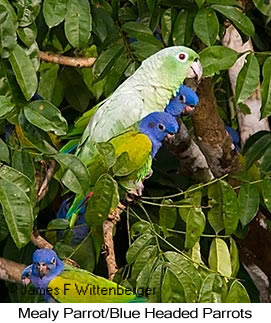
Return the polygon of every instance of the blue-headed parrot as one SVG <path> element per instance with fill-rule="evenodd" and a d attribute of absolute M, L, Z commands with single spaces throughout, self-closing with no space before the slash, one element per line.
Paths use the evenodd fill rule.
<path fill-rule="evenodd" d="M 132 291 L 121 286 L 116 283 L 101 277 L 95 275 L 85 270 L 76 268 L 68 265 L 65 265 L 53 250 L 49 249 L 39 249 L 34 252 L 32 257 L 33 263 L 25 268 L 21 275 L 22 283 L 26 285 L 31 281 L 39 294 L 42 295 L 46 302 L 81 303 L 117 303 L 140 302 L 147 302 L 144 298 L 135 296 Z"/>

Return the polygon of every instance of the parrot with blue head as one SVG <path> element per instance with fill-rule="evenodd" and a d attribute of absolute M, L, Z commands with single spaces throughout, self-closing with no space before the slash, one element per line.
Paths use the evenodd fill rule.
<path fill-rule="evenodd" d="M 39 249 L 34 252 L 32 257 L 33 263 L 25 268 L 22 272 L 21 277 L 23 285 L 26 285 L 31 282 L 34 286 L 38 294 L 42 295 L 46 302 L 81 303 L 118 303 L 141 302 L 147 302 L 144 298 L 138 297 L 130 290 L 102 277 L 97 276 L 85 270 L 77 268 L 64 264 L 62 261 L 53 250 L 44 248 L 45 249 Z"/>
<path fill-rule="evenodd" d="M 240 152 L 241 148 L 240 147 L 240 137 L 237 131 L 231 127 L 227 126 L 225 126 L 225 129 L 230 136 L 231 136 L 232 142 L 234 146 L 236 151 L 239 152 Z"/>
<path fill-rule="evenodd" d="M 130 127 L 120 135 L 112 138 L 109 142 L 114 148 L 116 157 L 120 157 L 124 152 L 129 157 L 128 164 L 126 167 L 125 176 L 118 177 L 118 183 L 128 191 L 133 188 L 137 187 L 141 182 L 151 171 L 152 160 L 155 156 L 161 146 L 164 139 L 169 137 L 178 132 L 179 126 L 175 117 L 166 112 L 152 112 L 134 125 Z M 82 205 L 83 198 L 86 202 L 86 196 L 82 196 L 81 194 L 77 194 L 66 216 L 68 220 L 75 214 L 77 215 Z M 99 155 L 96 154 L 96 160 L 93 156 L 92 161 L 98 165 L 100 164 Z"/>

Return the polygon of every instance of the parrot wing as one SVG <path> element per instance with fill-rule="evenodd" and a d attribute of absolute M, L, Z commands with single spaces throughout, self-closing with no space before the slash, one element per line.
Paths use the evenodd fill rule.
<path fill-rule="evenodd" d="M 131 302 L 137 299 L 131 290 L 125 288 L 113 282 L 102 277 L 99 277 L 87 271 L 66 265 L 62 273 L 51 280 L 48 286 L 51 290 L 51 294 L 57 302 L 70 303 L 122 303 Z"/>

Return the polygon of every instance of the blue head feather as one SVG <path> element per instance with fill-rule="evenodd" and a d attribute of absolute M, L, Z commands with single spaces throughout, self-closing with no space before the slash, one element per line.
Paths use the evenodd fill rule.
<path fill-rule="evenodd" d="M 179 116 L 183 112 L 184 112 L 186 106 L 194 107 L 198 105 L 199 101 L 199 99 L 195 91 L 188 87 L 183 85 L 181 85 L 176 93 L 176 96 L 170 100 L 164 111 L 167 112 L 174 116 Z"/>
<path fill-rule="evenodd" d="M 152 159 L 154 157 L 161 146 L 163 141 L 167 135 L 174 134 L 178 132 L 179 126 L 177 121 L 175 117 L 168 113 L 164 112 L 153 112 L 148 115 L 139 122 L 139 131 L 144 134 L 148 136 L 152 143 Z"/>
<path fill-rule="evenodd" d="M 25 268 L 21 275 L 22 279 L 29 278 L 37 290 L 37 292 L 41 294 L 47 302 L 52 299 L 48 292 L 46 293 L 47 288 L 50 281 L 57 276 L 62 272 L 64 268 L 64 264 L 53 250 L 49 249 L 37 249 L 33 254 L 32 258 L 33 264 Z"/>
<path fill-rule="evenodd" d="M 237 131 L 231 127 L 227 126 L 225 126 L 225 128 L 229 135 L 231 136 L 233 144 L 234 144 L 236 150 L 239 151 L 240 151 L 240 145 L 239 147 L 240 137 Z"/>

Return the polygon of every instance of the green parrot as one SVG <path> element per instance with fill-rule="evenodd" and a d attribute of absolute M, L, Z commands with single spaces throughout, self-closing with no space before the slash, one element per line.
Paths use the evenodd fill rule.
<path fill-rule="evenodd" d="M 118 135 L 153 111 L 163 111 L 169 102 L 176 94 L 185 78 L 195 78 L 200 79 L 202 74 L 202 67 L 199 61 L 199 57 L 197 53 L 189 48 L 181 46 L 173 46 L 161 50 L 143 61 L 141 66 L 136 70 L 134 74 L 127 79 L 115 90 L 113 94 L 96 106 L 91 114 L 90 120 L 82 136 L 79 144 L 77 148 L 76 154 L 84 163 L 88 162 L 93 154 L 94 142 L 106 142 Z"/>
<path fill-rule="evenodd" d="M 68 265 L 65 265 L 53 250 L 44 248 L 45 249 L 39 249 L 34 252 L 32 257 L 33 263 L 25 268 L 21 274 L 22 284 L 27 285 L 31 282 L 34 286 L 38 294 L 42 295 L 46 302 L 75 303 L 115 303 L 146 302 L 146 299 L 136 296 L 132 291 L 121 286 L 116 283 L 102 277 L 97 276 L 85 270 L 76 268 Z"/>

